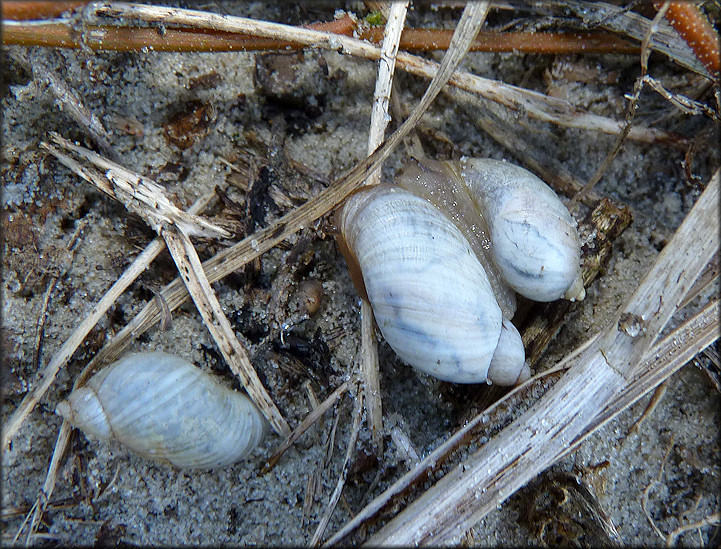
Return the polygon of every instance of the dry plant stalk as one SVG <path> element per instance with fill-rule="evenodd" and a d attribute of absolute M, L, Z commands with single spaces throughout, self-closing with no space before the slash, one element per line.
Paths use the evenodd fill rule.
<path fill-rule="evenodd" d="M 341 496 L 343 487 L 350 468 L 352 458 L 360 431 L 362 417 L 363 403 L 363 394 L 358 385 L 356 391 L 355 403 L 353 413 L 353 423 L 350 436 L 347 445 L 345 457 L 340 475 L 327 507 L 310 541 L 309 545 L 315 547 L 319 545 L 321 541 L 334 510 Z"/>
<path fill-rule="evenodd" d="M 65 12 L 83 6 L 87 3 L 85 0 L 69 0 L 35 1 L 7 1 L 2 3 L 1 10 L 2 18 L 13 20 L 40 19 L 48 17 L 57 17 L 61 15 Z"/>
<path fill-rule="evenodd" d="M 86 131 L 101 150 L 103 154 L 112 160 L 119 161 L 110 143 L 111 139 L 98 117 L 89 109 L 85 105 L 75 92 L 65 81 L 64 77 L 55 70 L 44 60 L 36 58 L 30 63 L 14 52 L 8 52 L 9 57 L 34 75 L 39 80 L 47 83 L 49 90 L 59 103 L 62 109 Z M 50 58 L 57 56 L 57 52 L 50 52 Z"/>
<path fill-rule="evenodd" d="M 263 386 L 251 363 L 247 352 L 236 336 L 203 270 L 201 262 L 194 247 L 185 233 L 176 227 L 165 227 L 160 231 L 190 294 L 205 324 L 233 373 L 238 377 L 250 396 L 278 434 L 289 437 L 291 430 L 287 422 Z"/>
<path fill-rule="evenodd" d="M 72 143 L 51 131 L 51 138 L 55 145 L 69 151 L 75 152 L 79 157 L 92 165 L 89 168 L 51 144 L 42 144 L 43 148 L 49 151 L 69 168 L 109 196 L 119 201 L 130 211 L 139 214 L 157 233 L 166 225 L 175 225 L 188 235 L 203 236 L 210 238 L 227 238 L 231 236 L 227 230 L 213 224 L 201 217 L 183 211 L 174 205 L 165 195 L 162 187 L 149 179 L 134 173 L 111 161 L 83 147 Z M 96 171 L 104 169 L 104 174 Z"/>
<path fill-rule="evenodd" d="M 400 38 L 406 16 L 408 1 L 392 3 L 388 15 L 378 68 L 378 72 L 372 107 L 368 144 L 368 155 L 372 154 L 382 143 L 389 120 L 388 110 L 396 58 L 398 52 Z M 382 402 L 380 391 L 378 353 L 374 327 L 374 317 L 372 307 L 366 299 L 362 299 L 361 308 L 361 368 L 368 423 L 374 445 L 378 455 L 383 455 L 383 427 Z M 374 185 L 380 183 L 381 169 L 377 168 L 367 179 L 366 185 Z"/>

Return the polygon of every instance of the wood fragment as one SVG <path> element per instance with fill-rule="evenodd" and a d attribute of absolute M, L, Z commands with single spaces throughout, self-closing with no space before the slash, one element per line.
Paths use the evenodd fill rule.
<path fill-rule="evenodd" d="M 532 490 L 525 488 L 523 493 L 534 492 L 525 509 L 520 513 L 519 522 L 526 525 L 534 532 L 534 544 L 569 546 L 582 544 L 617 547 L 623 547 L 623 541 L 610 517 L 601 504 L 593 489 L 580 476 L 563 472 L 549 472 L 541 475 L 540 481 L 536 483 Z"/>
<path fill-rule="evenodd" d="M 317 471 L 313 471 L 308 476 L 304 496 L 302 511 L 302 523 L 305 525 L 308 521 L 315 498 L 316 492 L 318 485 L 318 475 Z"/>
<path fill-rule="evenodd" d="M 378 71 L 372 106 L 367 150 L 369 155 L 373 153 L 383 141 L 389 118 L 388 110 L 398 47 L 407 12 L 408 1 L 392 3 L 388 12 L 387 21 L 378 67 Z M 362 299 L 361 308 L 361 375 L 363 380 L 364 400 L 366 404 L 368 425 L 377 455 L 383 455 L 383 429 L 382 400 L 380 390 L 378 353 L 375 335 L 373 310 L 367 299 Z M 380 166 L 366 180 L 365 185 L 375 185 L 380 183 L 381 171 Z"/>
<path fill-rule="evenodd" d="M 392 440 L 400 454 L 410 467 L 414 467 L 420 462 L 420 458 L 409 437 L 398 421 L 391 429 L 390 434 Z"/>

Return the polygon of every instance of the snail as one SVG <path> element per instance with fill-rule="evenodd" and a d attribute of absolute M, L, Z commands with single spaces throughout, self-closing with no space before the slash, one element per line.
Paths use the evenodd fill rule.
<path fill-rule="evenodd" d="M 515 292 L 537 301 L 551 301 L 562 297 L 581 300 L 585 295 L 580 275 L 580 245 L 574 221 L 563 204 L 548 186 L 525 169 L 490 159 L 470 159 L 455 163 L 423 160 L 410 163 L 396 181 L 397 185 L 381 185 L 363 189 L 350 196 L 337 213 L 336 222 L 340 232 L 338 240 L 359 293 L 370 302 L 381 333 L 394 351 L 408 364 L 439 379 L 457 383 L 491 383 L 513 386 L 530 376 L 520 335 L 510 321 L 516 309 Z"/>
<path fill-rule="evenodd" d="M 86 385 L 73 391 L 66 400 L 57 405 L 56 412 L 92 438 L 103 440 L 114 438 L 144 457 L 170 463 L 178 467 L 197 468 L 204 469 L 229 465 L 248 455 L 260 442 L 267 429 L 266 420 L 250 399 L 238 392 L 224 387 L 210 375 L 182 358 L 161 352 L 144 352 L 129 355 L 101 370 L 88 380 Z"/>

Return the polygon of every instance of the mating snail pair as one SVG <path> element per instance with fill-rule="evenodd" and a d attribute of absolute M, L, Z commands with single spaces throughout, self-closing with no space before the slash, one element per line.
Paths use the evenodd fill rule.
<path fill-rule="evenodd" d="M 466 159 L 459 162 L 415 161 L 398 177 L 395 186 L 381 185 L 352 194 L 339 213 L 340 244 L 359 292 L 370 301 L 380 332 L 398 355 L 411 366 L 442 380 L 458 383 L 487 382 L 510 386 L 529 378 L 521 336 L 510 321 L 516 311 L 515 292 L 535 301 L 552 301 L 562 297 L 581 300 L 586 296 L 580 274 L 580 243 L 572 216 L 554 192 L 536 176 L 521 167 L 490 159 Z"/>
<path fill-rule="evenodd" d="M 380 331 L 397 354 L 410 365 L 439 379 L 459 383 L 488 382 L 510 386 L 530 376 L 520 335 L 512 323 L 516 292 L 534 300 L 582 299 L 585 295 L 580 276 L 580 244 L 573 219 L 552 189 L 524 168 L 489 159 L 472 159 L 459 162 L 417 161 L 407 167 L 395 186 L 381 185 L 352 194 L 338 213 L 339 241 L 358 291 L 370 301 Z M 210 376 L 183 359 L 162 353 L 133 354 L 102 370 L 58 405 L 57 412 L 95 438 L 116 438 L 141 455 L 183 467 L 206 468 L 230 464 L 249 454 L 259 443 L 267 427 L 262 414 L 248 398 L 219 384 Z"/>

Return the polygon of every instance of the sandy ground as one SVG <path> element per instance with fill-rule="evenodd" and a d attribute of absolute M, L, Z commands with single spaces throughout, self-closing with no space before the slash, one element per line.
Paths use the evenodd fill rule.
<path fill-rule="evenodd" d="M 222 161 L 266 167 L 256 173 L 257 226 L 266 226 L 364 157 L 375 76 L 374 64 L 329 52 L 311 52 L 291 58 L 296 84 L 270 77 L 278 58 L 250 54 L 96 53 L 10 48 L 35 68 L 44 63 L 58 70 L 108 130 L 123 165 L 153 178 L 184 208 L 217 185 L 226 188 L 230 199 L 244 205 L 248 181 Z M 310 429 L 267 475 L 258 473 L 281 439 L 269 435 L 251 457 L 231 467 L 205 472 L 180 470 L 135 456 L 116 443 L 97 443 L 75 434 L 35 543 L 225 544 L 304 544 L 310 539 L 339 476 L 352 421 L 352 402 L 346 396 L 336 410 Z M 81 129 L 59 108 L 45 84 L 16 63 L 9 63 L 9 90 L 3 101 L 3 420 L 14 410 L 37 378 L 36 333 L 49 281 L 68 267 L 50 294 L 39 363 L 45 364 L 153 234 L 142 222 L 38 150 L 48 130 L 90 144 Z M 699 366 L 690 363 L 669 381 L 665 397 L 636 432 L 628 433 L 650 400 L 648 395 L 595 435 L 578 450 L 479 523 L 465 541 L 479 545 L 520 544 L 572 540 L 591 546 L 606 541 L 566 472 L 580 475 L 593 492 L 591 508 L 605 512 L 626 545 L 661 543 L 641 506 L 647 486 L 647 509 L 663 534 L 720 510 L 719 393 Z M 359 347 L 359 301 L 327 225 L 318 223 L 263 256 L 259 272 L 229 276 L 213 288 L 282 412 L 295 426 L 310 410 L 307 383 L 322 401 L 350 373 Z M 617 241 L 605 275 L 591 287 L 535 370 L 546 369 L 594 332 L 624 301 L 701 192 L 683 178 L 684 150 L 627 142 L 598 187 L 599 192 L 631 206 L 635 222 Z M 4 452 L 2 474 L 3 544 L 11 541 L 43 484 L 61 420 L 52 412 L 84 365 L 176 272 L 166 252 L 126 293 L 78 351 Z M 639 66 L 633 56 L 558 57 L 504 54 L 470 54 L 463 66 L 484 76 L 564 96 L 583 109 L 621 119 Z M 410 370 L 383 342 L 380 346 L 382 395 L 387 428 L 399 424 L 421 457 L 443 441 L 467 415 L 476 391 L 482 396 L 487 387 L 462 392 Z M 488 104 L 458 93 L 440 96 L 422 122 L 424 143 L 434 154 L 515 159 L 473 124 L 473 115 Z M 585 182 L 592 175 L 613 145 L 614 137 L 545 125 L 519 116 L 517 130 Z M 369 435 L 361 431 L 361 450 L 327 532 L 332 532 L 409 468 L 402 454 L 387 435 L 385 453 L 376 461 L 371 457 Z M 132 350 L 159 349 L 182 355 L 237 387 L 192 304 L 175 311 L 170 330 L 153 329 L 133 342 Z M 292 303 L 269 309 L 274 294 L 292 295 L 304 279 L 320 280 L 326 293 L 320 312 L 296 326 L 290 352 L 266 338 L 273 323 L 292 319 Z M 682 115 L 649 91 L 643 97 L 638 120 L 694 136 L 711 127 L 707 120 Z M 332 19 L 334 6 L 267 8 L 262 2 L 222 6 L 229 13 L 295 24 Z M 652 56 L 651 72 L 672 89 L 685 92 L 688 73 Z M 710 138 L 700 146 L 691 170 L 704 182 L 719 163 Z M 409 24 L 451 25 L 459 10 L 416 10 L 409 15 Z M 403 103 L 414 106 L 426 83 L 404 74 L 398 76 Z M 718 530 L 707 526 L 680 537 L 685 544 L 718 543 Z M 293 248 L 306 251 L 310 260 L 286 274 L 282 268 Z M 400 149 L 384 167 L 391 178 L 404 156 Z M 73 258 L 65 251 L 75 230 L 83 225 Z M 203 259 L 220 248 L 208 241 L 197 244 Z M 706 295 L 673 320 L 674 325 L 703 305 Z M 191 112 L 198 115 L 189 130 L 177 127 Z M 314 498 L 308 496 L 309 477 L 318 480 Z M 337 417 L 337 430 L 329 452 L 327 439 Z M 365 14 L 355 2 L 345 8 Z"/>

